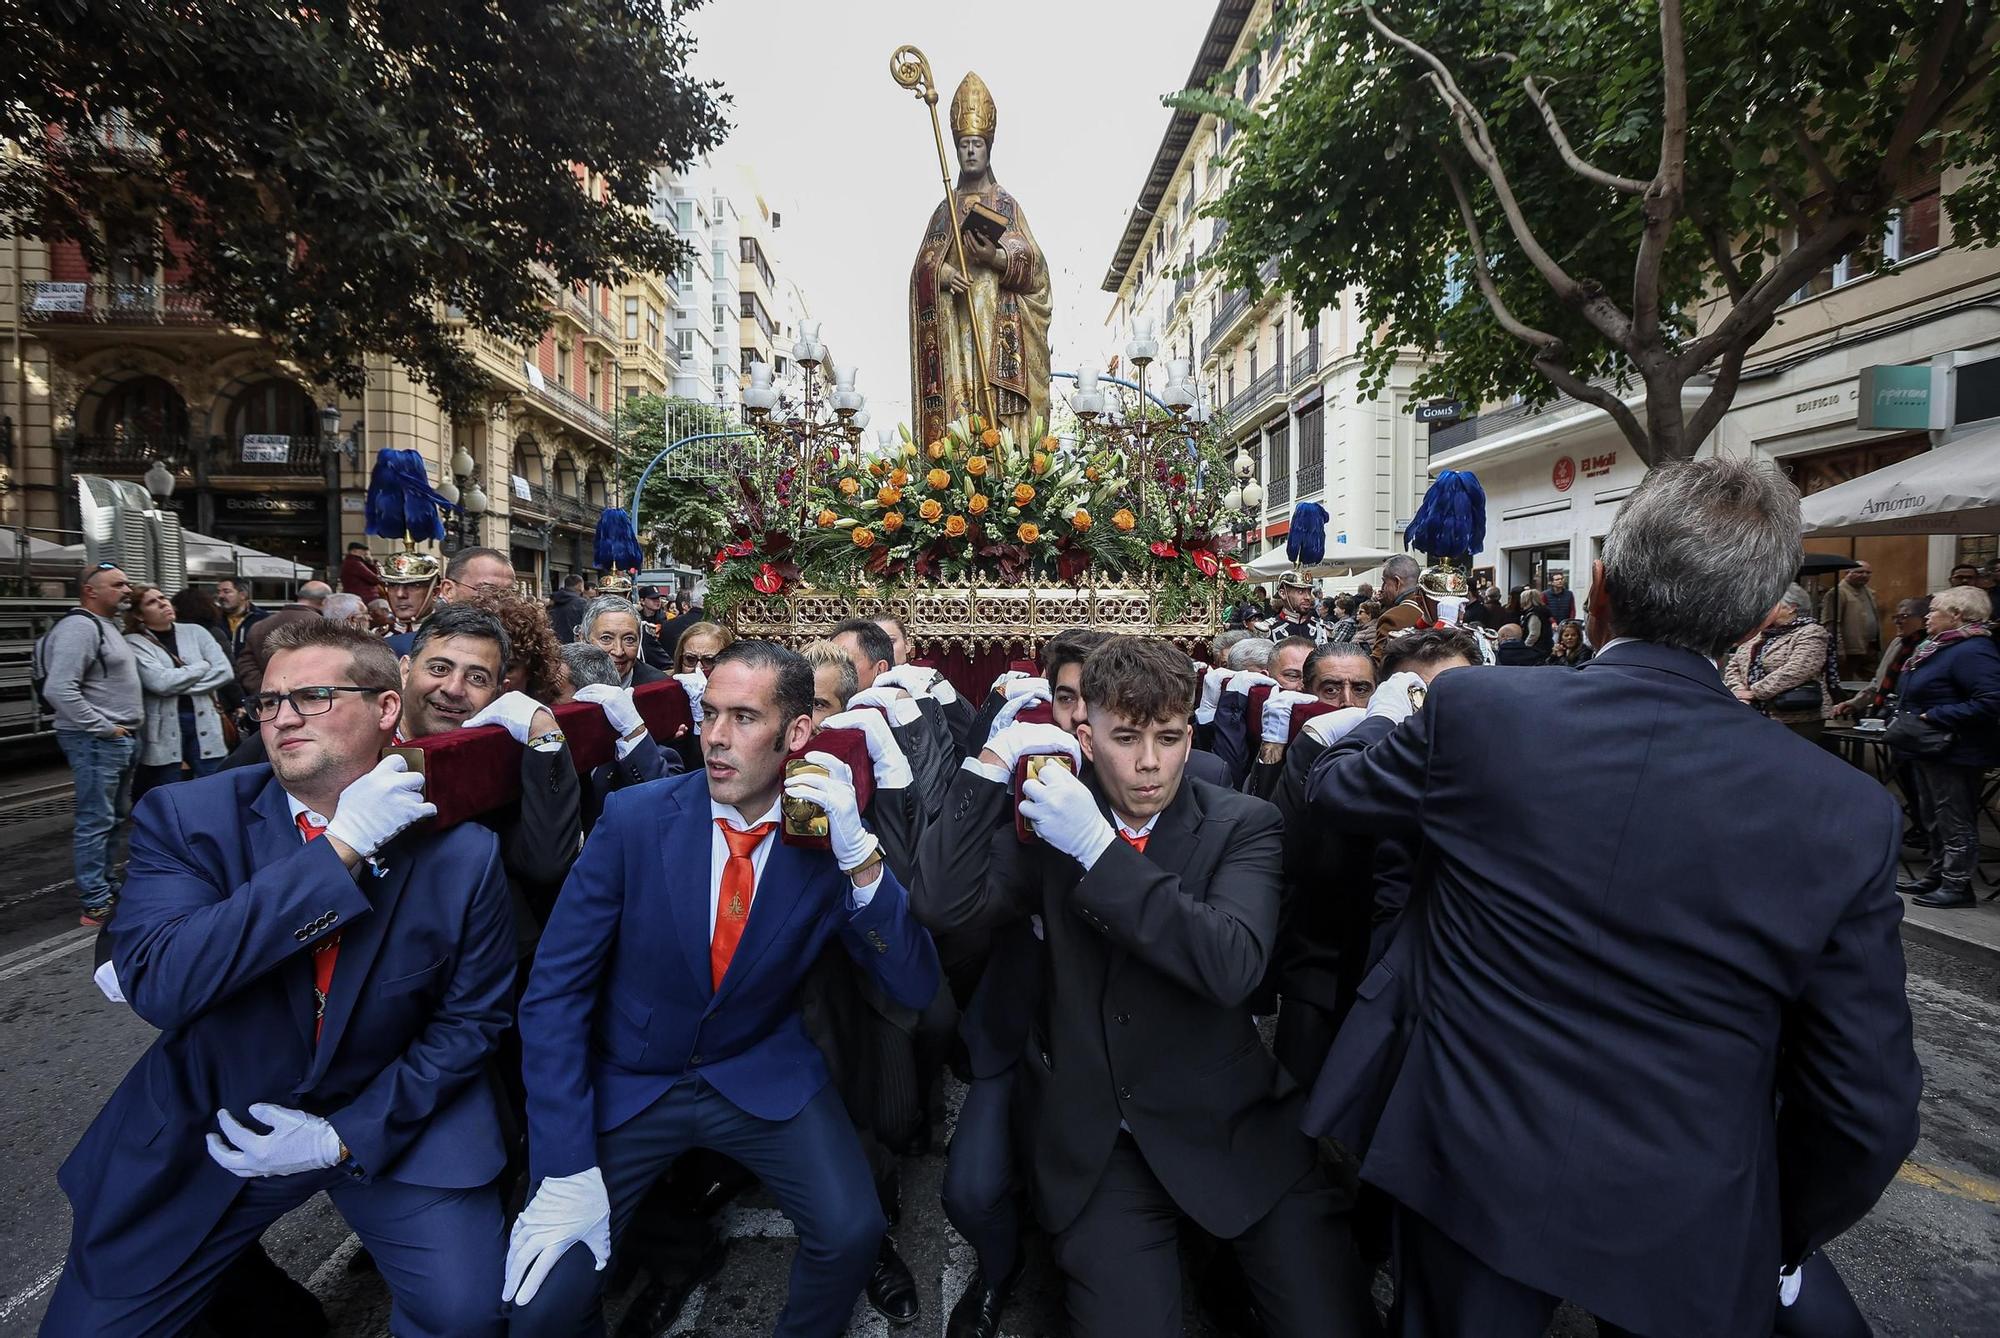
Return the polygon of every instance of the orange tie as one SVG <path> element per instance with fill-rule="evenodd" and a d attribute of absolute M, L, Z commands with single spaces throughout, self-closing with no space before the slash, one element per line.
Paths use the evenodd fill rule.
<path fill-rule="evenodd" d="M 1122 840 L 1137 851 L 1143 854 L 1146 850 L 1150 837 L 1150 833 L 1133 836 L 1120 829 L 1118 834 Z"/>
<path fill-rule="evenodd" d="M 317 1044 L 323 1025 L 325 1005 L 339 951 L 341 935 L 337 933 L 322 940 L 313 947 L 315 1018 L 315 1040 Z M 309 843 L 323 835 L 326 827 L 312 822 L 303 811 L 296 816 L 297 825 L 305 841 Z"/>
<path fill-rule="evenodd" d="M 768 822 L 741 831 L 719 818 L 717 824 L 730 850 L 723 872 L 711 946 L 712 989 L 719 990 L 746 925 L 755 885 L 755 869 L 751 856 L 777 824 Z"/>

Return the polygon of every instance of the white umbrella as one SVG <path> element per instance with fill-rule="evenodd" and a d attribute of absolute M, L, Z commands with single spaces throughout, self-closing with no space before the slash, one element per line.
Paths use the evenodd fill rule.
<path fill-rule="evenodd" d="M 1336 539 L 1328 539 L 1322 561 L 1305 568 L 1307 575 L 1315 577 L 1349 575 L 1357 570 L 1379 565 L 1392 555 L 1391 551 L 1347 543 Z M 1281 542 L 1246 565 L 1246 570 L 1251 579 L 1274 579 L 1293 568 L 1293 564 L 1286 555 L 1285 547 Z"/>
<path fill-rule="evenodd" d="M 2000 528 L 2000 427 L 1976 433 L 1805 497 L 1802 506 L 1805 533 L 1817 537 L 1854 535 L 1991 533 Z"/>

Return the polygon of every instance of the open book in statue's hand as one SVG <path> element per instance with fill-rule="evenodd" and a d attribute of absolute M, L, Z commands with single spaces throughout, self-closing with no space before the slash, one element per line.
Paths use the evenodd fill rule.
<path fill-rule="evenodd" d="M 1009 223 L 1005 216 L 980 201 L 974 200 L 968 206 L 961 224 L 961 229 L 968 239 L 976 236 L 982 238 L 989 246 L 998 247 L 1004 238 Z"/>

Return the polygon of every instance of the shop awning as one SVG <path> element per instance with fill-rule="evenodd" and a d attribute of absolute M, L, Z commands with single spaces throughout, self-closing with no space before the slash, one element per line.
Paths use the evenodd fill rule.
<path fill-rule="evenodd" d="M 1802 507 L 1805 534 L 1816 537 L 1922 534 L 1992 533 L 2000 529 L 2000 428 L 1990 428 L 1807 496 Z"/>
<path fill-rule="evenodd" d="M 1315 577 L 1347 575 L 1363 569 L 1379 565 L 1392 555 L 1390 551 L 1329 539 L 1322 561 L 1307 569 L 1307 574 Z M 1292 569 L 1292 562 L 1287 558 L 1285 545 L 1279 544 L 1262 554 L 1246 566 L 1251 579 L 1273 579 Z"/>

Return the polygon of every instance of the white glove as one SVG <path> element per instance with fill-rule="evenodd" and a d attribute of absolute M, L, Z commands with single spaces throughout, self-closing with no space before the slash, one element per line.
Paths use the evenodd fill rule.
<path fill-rule="evenodd" d="M 127 1001 L 118 980 L 114 961 L 109 959 L 95 968 L 92 978 L 94 983 L 108 1001 L 115 1003 L 123 1003 Z"/>
<path fill-rule="evenodd" d="M 1060 767 L 1044 766 L 1036 775 L 1027 779 L 1022 788 L 1021 816 L 1033 825 L 1036 835 L 1051 846 L 1076 859 L 1088 870 L 1117 836 L 1114 828 L 1104 817 L 1088 787 L 1076 775 Z"/>
<path fill-rule="evenodd" d="M 878 711 L 864 709 L 843 711 L 827 717 L 821 724 L 822 729 L 852 728 L 861 730 L 866 737 L 876 788 L 887 790 L 907 788 L 913 783 L 913 773 L 905 755 L 896 741 L 888 720 Z"/>
<path fill-rule="evenodd" d="M 1207 670 L 1203 677 L 1202 690 L 1196 717 L 1198 723 L 1206 724 L 1212 722 L 1225 685 L 1234 672 L 1225 666 L 1218 666 Z"/>
<path fill-rule="evenodd" d="M 589 684 L 575 691 L 575 699 L 599 706 L 615 733 L 621 738 L 643 727 L 643 721 L 636 706 L 631 689 L 611 684 Z"/>
<path fill-rule="evenodd" d="M 688 700 L 693 723 L 698 726 L 703 722 L 702 700 L 706 684 L 706 677 L 703 672 L 697 670 L 688 672 L 673 674 L 673 680 L 682 686 Z"/>
<path fill-rule="evenodd" d="M 1299 705 L 1314 705 L 1318 700 L 1313 694 L 1279 688 L 1270 694 L 1264 703 L 1261 738 L 1264 743 L 1285 744 L 1290 741 L 1290 724 L 1293 707 Z"/>
<path fill-rule="evenodd" d="M 995 716 L 989 731 L 989 740 L 1001 731 L 1015 723 L 1022 712 L 1037 704 L 1046 704 L 1052 702 L 1052 693 L 1045 679 L 1028 679 L 1023 681 L 1020 689 L 1010 694 Z"/>
<path fill-rule="evenodd" d="M 900 688 L 914 696 L 929 695 L 940 677 L 935 670 L 913 665 L 903 665 L 894 667 L 876 676 L 875 686 L 893 687 Z"/>
<path fill-rule="evenodd" d="M 1419 675 L 1410 671 L 1401 671 L 1378 685 L 1371 696 L 1366 714 L 1368 718 L 1385 717 L 1400 725 L 1416 713 L 1417 707 L 1412 698 L 1412 689 L 1420 696 L 1428 687 Z"/>
<path fill-rule="evenodd" d="M 1246 697 L 1253 686 L 1265 685 L 1275 689 L 1279 686 L 1275 679 L 1259 671 L 1253 670 L 1236 671 L 1223 690 L 1227 693 Z"/>
<path fill-rule="evenodd" d="M 341 791 L 333 818 L 328 823 L 325 834 L 346 844 L 364 859 L 372 858 L 396 836 L 420 821 L 436 815 L 436 806 L 423 798 L 424 776 L 410 772 L 402 755 L 391 754 Z"/>
<path fill-rule="evenodd" d="M 503 694 L 467 720 L 464 727 L 469 728 L 490 724 L 500 724 L 517 742 L 525 745 L 530 737 L 535 716 L 547 708 L 524 692 L 512 691 Z"/>
<path fill-rule="evenodd" d="M 1802 1286 L 1802 1267 L 1788 1270 L 1781 1269 L 1780 1278 L 1780 1307 L 1790 1307 L 1796 1302 Z"/>
<path fill-rule="evenodd" d="M 1304 731 L 1324 746 L 1330 747 L 1344 736 L 1368 714 L 1365 708 L 1354 706 L 1317 716 L 1305 722 Z"/>
<path fill-rule="evenodd" d="M 827 768 L 828 776 L 800 775 L 786 778 L 784 791 L 787 798 L 807 801 L 817 805 L 827 813 L 831 848 L 837 864 L 845 873 L 857 869 L 879 846 L 878 839 L 863 826 L 850 770 L 843 761 L 826 752 L 808 751 L 804 759 Z"/>
<path fill-rule="evenodd" d="M 583 1242 L 595 1257 L 597 1271 L 603 1271 L 610 1253 L 610 1205 L 600 1170 L 594 1166 L 585 1171 L 566 1176 L 545 1178 L 512 1227 L 507 1253 L 502 1302 L 526 1307 L 564 1253 L 573 1245 Z"/>
<path fill-rule="evenodd" d="M 997 732 L 987 741 L 985 748 L 996 756 L 1002 769 L 1010 774 L 1023 755 L 1046 753 L 1065 753 L 1077 767 L 1082 767 L 1081 749 L 1074 737 L 1053 724 L 1017 722 Z"/>
<path fill-rule="evenodd" d="M 959 696 L 953 684 L 939 672 L 929 688 L 929 695 L 941 704 L 950 705 L 959 700 Z"/>
<path fill-rule="evenodd" d="M 851 710 L 863 707 L 874 707 L 885 712 L 893 712 L 898 704 L 910 699 L 896 687 L 879 679 L 870 687 L 854 694 L 849 698 L 847 709 Z"/>
<path fill-rule="evenodd" d="M 247 1108 L 251 1118 L 270 1127 L 269 1134 L 258 1134 L 237 1121 L 226 1108 L 216 1111 L 221 1134 L 210 1133 L 206 1137 L 210 1157 L 220 1166 L 241 1178 L 289 1175 L 332 1167 L 341 1160 L 341 1139 L 328 1121 L 315 1115 L 269 1103 L 254 1103 Z"/>
<path fill-rule="evenodd" d="M 1015 681 L 1033 676 L 1023 671 L 1010 669 L 997 676 L 989 690 L 1006 696 L 1008 685 Z"/>

